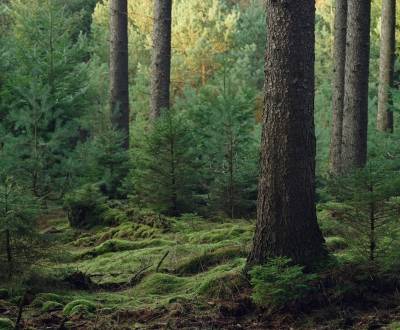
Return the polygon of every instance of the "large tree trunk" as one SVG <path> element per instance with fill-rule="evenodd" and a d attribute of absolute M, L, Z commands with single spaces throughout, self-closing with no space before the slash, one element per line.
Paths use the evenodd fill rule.
<path fill-rule="evenodd" d="M 151 79 L 151 102 L 150 106 L 151 115 L 154 119 L 159 116 L 162 109 L 169 109 L 170 105 L 170 82 L 171 60 L 171 22 L 172 0 L 154 0 L 154 17 L 153 40 L 152 70 Z"/>
<path fill-rule="evenodd" d="M 380 62 L 379 89 L 378 105 L 377 126 L 379 131 L 393 132 L 393 112 L 389 109 L 391 101 L 391 88 L 393 88 L 394 67 L 395 57 L 395 39 L 396 17 L 396 0 L 382 0 L 382 7 L 381 30 Z"/>
<path fill-rule="evenodd" d="M 129 149 L 129 85 L 128 62 L 128 35 L 127 12 L 127 0 L 110 0 L 110 97 L 111 117 L 114 128 L 120 131 L 123 136 L 123 148 Z"/>
<path fill-rule="evenodd" d="M 345 92 L 343 122 L 342 159 L 343 171 L 348 171 L 356 167 L 363 167 L 367 159 L 367 141 L 368 119 L 368 86 L 369 64 L 370 42 L 370 27 L 371 5 L 370 0 L 351 0 L 348 4 L 347 37 L 346 62 L 345 75 Z"/>
<path fill-rule="evenodd" d="M 332 130 L 331 134 L 330 157 L 330 169 L 332 174 L 336 175 L 341 172 L 341 165 L 343 118 L 344 95 L 345 87 L 345 71 L 346 49 L 347 12 L 347 0 L 336 0 L 336 7 L 334 29 L 334 38 L 333 61 L 334 70 L 332 91 L 333 95 Z"/>
<path fill-rule="evenodd" d="M 315 197 L 315 156 L 316 152 L 314 126 L 314 54 L 315 40 L 314 36 L 315 8 L 314 0 L 295 1 L 279 0 L 267 0 L 267 20 L 268 42 L 266 54 L 265 93 L 265 104 L 263 124 L 261 165 L 256 228 L 252 250 L 248 258 L 248 265 L 264 263 L 270 257 L 286 256 L 296 263 L 308 265 L 325 254 L 324 241 L 316 220 Z"/>

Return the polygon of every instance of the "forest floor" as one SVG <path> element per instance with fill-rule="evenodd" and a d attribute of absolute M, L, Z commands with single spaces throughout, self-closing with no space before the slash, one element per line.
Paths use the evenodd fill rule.
<path fill-rule="evenodd" d="M 400 329 L 400 299 L 397 293 L 365 297 L 370 303 L 363 303 L 364 298 L 348 303 L 307 304 L 293 310 L 289 309 L 273 313 L 268 313 L 257 308 L 252 304 L 250 287 L 242 272 L 254 228 L 251 222 L 244 220 L 229 220 L 223 219 L 207 220 L 191 215 L 178 219 L 159 220 L 157 226 L 151 226 L 144 223 L 124 222 L 118 226 L 81 231 L 72 230 L 64 216 L 51 217 L 42 220 L 41 229 L 52 241 L 51 254 L 58 257 L 37 266 L 29 279 L 34 293 L 25 293 L 26 304 L 22 314 L 21 329 L 337 329 Z M 2 323 L 3 318 L 17 319 L 19 297 L 12 297 L 10 288 L 8 296 L 0 291 L 0 329 L 8 329 Z M 328 238 L 328 242 L 335 242 L 335 238 Z"/>

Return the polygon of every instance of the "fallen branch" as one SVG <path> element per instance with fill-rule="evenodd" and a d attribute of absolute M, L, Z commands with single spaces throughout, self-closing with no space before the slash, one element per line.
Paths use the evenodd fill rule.
<path fill-rule="evenodd" d="M 169 249 L 163 256 L 159 262 L 156 268 L 156 272 L 158 272 L 160 267 L 161 267 L 161 266 L 163 262 L 169 254 Z"/>

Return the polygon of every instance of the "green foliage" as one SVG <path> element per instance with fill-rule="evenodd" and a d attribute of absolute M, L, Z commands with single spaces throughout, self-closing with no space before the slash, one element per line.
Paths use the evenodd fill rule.
<path fill-rule="evenodd" d="M 130 163 L 127 151 L 123 149 L 122 144 L 123 140 L 121 134 L 117 131 L 107 126 L 95 135 L 89 138 L 86 142 L 81 144 L 75 149 L 70 161 L 73 170 L 75 185 L 78 186 L 90 183 L 96 183 L 100 186 L 102 193 L 110 198 L 125 198 L 125 193 L 121 187 L 124 179 L 130 167 Z"/>
<path fill-rule="evenodd" d="M 331 179 L 329 185 L 329 191 L 335 200 L 326 204 L 326 208 L 335 214 L 336 218 L 342 226 L 343 233 L 356 254 L 372 261 L 388 253 L 391 249 L 396 248 L 399 241 L 399 232 L 397 227 L 400 188 L 399 173 L 400 168 L 397 156 L 387 158 L 383 156 L 371 159 L 365 167 L 340 177 Z"/>
<path fill-rule="evenodd" d="M 1 269 L 7 272 L 10 277 L 17 272 L 26 271 L 29 265 L 33 263 L 35 259 L 39 254 L 36 249 L 40 246 L 40 238 L 37 231 L 36 221 L 40 208 L 39 201 L 28 191 L 16 183 L 14 179 L 7 176 L 0 178 L 0 239 L 4 244 L 0 254 L 0 261 Z M 1 271 L 0 275 L 4 275 Z"/>
<path fill-rule="evenodd" d="M 340 237 L 328 237 L 325 239 L 327 248 L 329 251 L 334 252 L 342 250 L 347 248 L 348 247 L 348 243 L 347 242 L 344 238 Z"/>
<path fill-rule="evenodd" d="M 66 13 L 66 8 L 60 1 L 28 0 L 12 0 L 10 4 L 12 20 L 12 26 L 7 49 L 3 49 L 2 57 L 7 58 L 7 66 L 5 70 L 5 82 L 0 92 L 3 101 L 0 108 L 2 120 L 1 138 L 3 143 L 1 151 L 1 167 L 9 174 L 14 176 L 37 196 L 49 198 L 59 198 L 70 186 L 70 171 L 67 160 L 80 137 L 81 128 L 79 120 L 83 113 L 82 109 L 90 109 L 90 103 L 87 97 L 87 69 L 83 62 L 87 54 L 85 49 L 86 41 L 84 37 L 73 38 L 74 26 L 77 22 L 77 17 Z"/>
<path fill-rule="evenodd" d="M 294 303 L 302 299 L 313 290 L 311 283 L 318 277 L 314 274 L 304 274 L 302 266 L 292 265 L 290 264 L 290 260 L 285 258 L 278 258 L 269 261 L 267 264 L 253 267 L 250 272 L 251 278 L 251 282 L 253 289 L 252 297 L 255 303 L 260 306 L 267 307 L 272 310 L 281 308 L 291 303 Z"/>
<path fill-rule="evenodd" d="M 98 225 L 103 224 L 103 212 L 107 209 L 106 198 L 101 192 L 98 185 L 94 184 L 88 184 L 66 195 L 64 199 L 64 208 L 67 212 L 69 221 L 71 226 L 77 228 L 89 228 Z"/>
<path fill-rule="evenodd" d="M 148 128 L 144 139 L 138 142 L 133 148 L 133 161 L 134 167 L 131 175 L 130 182 L 133 187 L 133 192 L 132 199 L 142 205 L 150 207 L 156 210 L 167 214 L 176 215 L 192 208 L 192 190 L 196 177 L 196 161 L 193 148 L 194 142 L 187 125 L 179 114 L 172 110 L 164 112 L 154 123 L 153 126 Z"/>

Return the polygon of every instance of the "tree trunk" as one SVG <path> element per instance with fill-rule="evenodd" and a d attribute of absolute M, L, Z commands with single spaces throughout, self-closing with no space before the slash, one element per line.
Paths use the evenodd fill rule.
<path fill-rule="evenodd" d="M 368 119 L 368 86 L 369 64 L 370 42 L 370 28 L 371 2 L 368 0 L 353 0 L 348 2 L 347 39 L 345 77 L 345 91 L 343 121 L 342 158 L 343 171 L 345 172 L 357 167 L 363 167 L 367 159 L 367 141 Z"/>
<path fill-rule="evenodd" d="M 396 17 L 396 0 L 382 0 L 381 33 L 380 58 L 379 90 L 378 101 L 377 129 L 384 132 L 393 132 L 393 112 L 389 109 L 391 102 L 391 88 L 393 88 L 394 67 L 395 57 L 395 39 Z"/>
<path fill-rule="evenodd" d="M 261 166 L 256 227 L 252 250 L 248 258 L 248 265 L 263 263 L 271 257 L 285 256 L 291 258 L 293 262 L 309 266 L 317 259 L 325 255 L 324 240 L 317 223 L 315 204 L 315 155 L 316 151 L 314 127 L 314 84 L 315 38 L 314 34 L 315 12 L 314 0 L 295 1 L 279 0 L 267 0 L 267 19 L 268 41 L 266 53 L 265 104 L 263 124 Z"/>
<path fill-rule="evenodd" d="M 333 94 L 333 101 L 332 126 L 330 152 L 330 170 L 332 174 L 337 175 L 341 172 L 341 159 L 342 141 L 343 119 L 343 114 L 345 83 L 345 71 L 346 49 L 347 12 L 347 0 L 336 0 L 336 7 L 334 27 L 333 65 L 334 69 L 332 92 Z"/>
<path fill-rule="evenodd" d="M 154 0 L 154 17 L 153 40 L 152 70 L 151 81 L 151 115 L 153 118 L 157 118 L 163 109 L 169 109 L 170 105 L 170 82 L 171 60 L 171 26 L 172 4 L 172 0 Z"/>
<path fill-rule="evenodd" d="M 127 0 L 110 0 L 110 98 L 111 116 L 113 127 L 123 134 L 123 142 L 122 144 L 125 149 L 129 149 L 129 85 L 128 62 L 128 34 L 127 11 Z"/>

